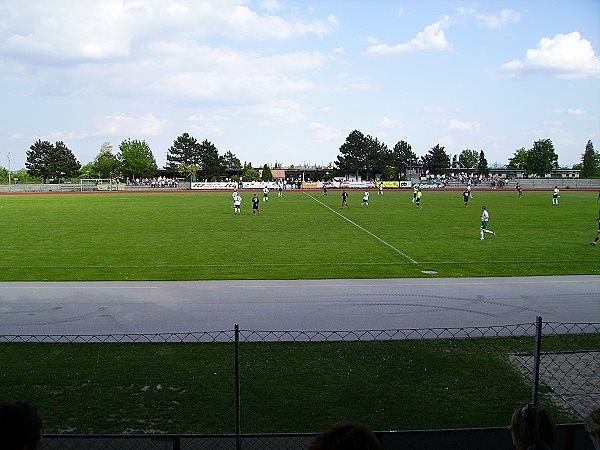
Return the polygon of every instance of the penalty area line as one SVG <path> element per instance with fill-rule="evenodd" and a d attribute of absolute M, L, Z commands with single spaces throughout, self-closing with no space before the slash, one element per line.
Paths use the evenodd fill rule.
<path fill-rule="evenodd" d="M 305 192 L 303 193 L 313 200 L 325 207 L 340 217 L 344 219 L 356 227 L 365 232 L 391 249 L 402 256 L 410 262 L 414 264 L 418 265 L 419 263 L 394 246 L 388 243 L 373 233 L 341 214 L 322 202 L 311 195 Z"/>

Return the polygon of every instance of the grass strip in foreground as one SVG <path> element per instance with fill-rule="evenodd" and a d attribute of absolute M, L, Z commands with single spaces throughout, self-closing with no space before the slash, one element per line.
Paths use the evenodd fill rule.
<path fill-rule="evenodd" d="M 290 432 L 317 431 L 338 420 L 360 420 L 375 429 L 425 429 L 500 426 L 507 424 L 514 408 L 527 402 L 530 395 L 530 381 L 509 360 L 508 354 L 532 351 L 532 337 L 353 342 L 311 342 L 241 343 L 241 384 L 242 428 L 244 432 Z M 47 433 L 121 433 L 126 432 L 159 433 L 229 433 L 235 430 L 234 365 L 234 346 L 230 343 L 118 343 L 114 344 L 4 343 L 0 345 L 0 396 L 4 401 L 27 400 L 38 406 L 43 416 Z M 544 338 L 544 351 L 600 348 L 600 334 Z M 548 406 L 558 423 L 579 420 L 550 399 L 547 388 L 542 387 L 542 404 Z"/>

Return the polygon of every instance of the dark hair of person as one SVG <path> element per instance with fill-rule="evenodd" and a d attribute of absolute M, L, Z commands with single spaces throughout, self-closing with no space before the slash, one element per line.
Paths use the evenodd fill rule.
<path fill-rule="evenodd" d="M 381 450 L 381 444 L 373 432 L 367 427 L 361 424 L 349 422 L 341 422 L 332 426 L 314 439 L 308 450 Z"/>
<path fill-rule="evenodd" d="M 587 431 L 590 435 L 594 435 L 600 438 L 600 407 L 596 407 L 596 408 L 592 410 L 587 414 L 586 418 L 585 427 Z"/>
<path fill-rule="evenodd" d="M 513 438 L 513 442 L 517 450 L 538 449 L 548 448 L 553 450 L 557 448 L 558 438 L 556 427 L 550 414 L 544 407 L 528 404 L 521 408 L 517 408 L 513 414 L 511 424 L 511 431 Z"/>
<path fill-rule="evenodd" d="M 14 404 L 4 404 L 0 405 L 0 448 L 3 450 L 21 450 L 25 448 L 32 450 L 36 449 L 41 439 L 43 424 L 40 416 L 36 408 L 24 402 L 17 402 Z"/>

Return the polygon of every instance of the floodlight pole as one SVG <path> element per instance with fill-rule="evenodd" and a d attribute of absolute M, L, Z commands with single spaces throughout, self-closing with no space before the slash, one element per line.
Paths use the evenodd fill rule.
<path fill-rule="evenodd" d="M 8 162 L 8 188 L 10 191 L 11 179 L 11 172 L 10 155 L 10 151 L 9 151 L 7 156 Z"/>

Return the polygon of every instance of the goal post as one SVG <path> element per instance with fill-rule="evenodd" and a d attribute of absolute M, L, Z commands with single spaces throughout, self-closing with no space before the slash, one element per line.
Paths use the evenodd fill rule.
<path fill-rule="evenodd" d="M 115 189 L 115 185 L 113 183 L 112 179 L 90 178 L 92 179 L 80 179 L 80 192 L 91 191 L 111 191 Z"/>

